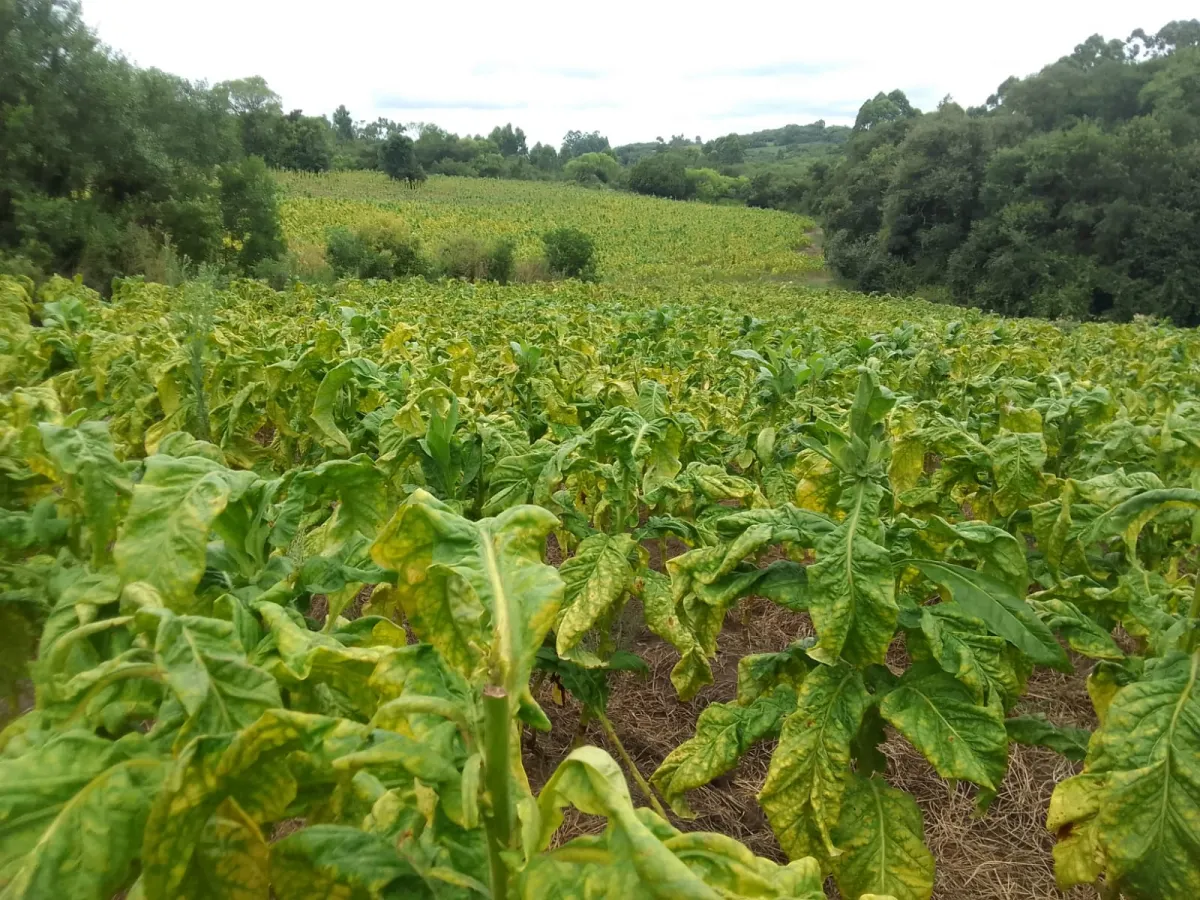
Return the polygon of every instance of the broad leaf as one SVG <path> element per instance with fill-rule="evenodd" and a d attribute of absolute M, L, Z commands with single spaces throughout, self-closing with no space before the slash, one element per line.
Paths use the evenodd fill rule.
<path fill-rule="evenodd" d="M 944 586 L 968 614 L 983 621 L 993 633 L 1004 638 L 1027 655 L 1034 662 L 1067 672 L 1071 671 L 1070 661 L 1050 630 L 1037 616 L 1031 606 L 1014 593 L 1009 586 L 983 573 L 951 564 L 930 560 L 908 559 L 904 563 L 915 567 L 933 581 Z"/>
<path fill-rule="evenodd" d="M 1092 733 L 1086 729 L 1056 725 L 1042 717 L 1033 715 L 1008 718 L 1004 721 L 1005 728 L 1011 741 L 1028 746 L 1038 746 L 1051 749 L 1076 762 L 1084 760 Z"/>
<path fill-rule="evenodd" d="M 599 622 L 610 617 L 619 611 L 634 581 L 634 573 L 629 559 L 637 545 L 630 534 L 609 535 L 597 534 L 584 540 L 577 549 L 575 555 L 562 563 L 558 571 L 564 583 L 563 606 L 555 626 L 557 653 L 569 658 L 585 634 Z"/>
<path fill-rule="evenodd" d="M 385 900 L 392 897 L 432 898 L 434 894 L 418 875 L 411 864 L 398 854 L 393 840 L 353 828 L 336 825 L 312 825 L 286 837 L 270 849 L 270 868 L 273 893 L 281 900 L 324 900 L 335 897 L 351 900 Z"/>
<path fill-rule="evenodd" d="M 381 533 L 370 552 L 378 565 L 398 572 L 397 594 L 416 635 L 436 646 L 449 663 L 469 678 L 485 660 L 499 672 L 510 696 L 528 698 L 528 679 L 537 653 L 563 601 L 563 583 L 556 570 L 540 562 L 548 533 L 557 525 L 557 519 L 545 509 L 529 506 L 512 507 L 496 518 L 469 522 L 423 491 L 418 491 L 398 511 Z"/>
<path fill-rule="evenodd" d="M 850 777 L 851 744 L 858 730 L 869 700 L 861 675 L 848 665 L 819 667 L 809 674 L 799 690 L 796 709 L 784 722 L 779 743 L 773 755 L 767 777 L 758 798 L 783 849 L 794 859 L 809 856 L 827 858 L 837 854 L 832 834 L 840 815 L 843 794 Z"/>
<path fill-rule="evenodd" d="M 900 900 L 930 900 L 934 883 L 934 859 L 923 840 L 923 817 L 914 800 L 908 793 L 891 788 L 878 778 L 865 778 L 854 774 L 848 784 L 838 827 L 833 836 L 841 854 L 834 858 L 834 870 L 841 896 L 885 895 Z"/>
<path fill-rule="evenodd" d="M 184 732 L 189 738 L 200 734 L 215 735 L 235 732 L 257 720 L 266 710 L 283 706 L 277 683 L 266 672 L 249 664 L 232 623 L 200 616 L 174 616 L 167 613 L 163 618 L 156 637 L 155 654 L 165 674 L 167 683 L 189 719 Z"/>
<path fill-rule="evenodd" d="M 1054 793 L 1059 807 L 1052 823 L 1060 831 L 1069 825 L 1074 833 L 1087 832 L 1102 853 L 1105 875 L 1116 883 L 1124 895 L 1137 900 L 1182 900 L 1200 895 L 1200 831 L 1195 826 L 1200 817 L 1200 651 L 1189 655 L 1178 653 L 1154 663 L 1143 679 L 1120 690 L 1090 744 L 1083 773 L 1061 784 Z M 1060 880 L 1070 881 L 1078 876 L 1075 854 L 1059 864 Z M 1067 804 L 1069 797 L 1089 800 Z"/>
<path fill-rule="evenodd" d="M 781 685 L 757 697 L 746 705 L 714 703 L 706 707 L 697 721 L 695 735 L 676 748 L 667 756 L 654 774 L 651 780 L 677 814 L 686 818 L 694 815 L 686 803 L 685 793 L 702 786 L 732 769 L 751 746 L 764 739 L 778 734 L 782 720 L 796 707 L 795 691 L 787 685 Z"/>
<path fill-rule="evenodd" d="M 977 704 L 966 686 L 947 674 L 907 677 L 884 697 L 880 709 L 885 719 L 902 733 L 930 762 L 943 778 L 967 780 L 994 791 L 1002 780 L 1007 764 L 1007 737 L 1002 716 L 996 707 Z"/>
<path fill-rule="evenodd" d="M 234 473 L 209 460 L 199 457 L 178 458 L 154 456 L 146 460 L 143 480 L 135 487 L 131 504 L 113 551 L 118 572 L 125 583 L 143 581 L 155 586 L 171 610 L 186 611 L 193 605 L 193 594 L 205 570 L 206 551 L 213 523 L 233 496 L 239 495 L 255 478 L 251 473 Z"/>
<path fill-rule="evenodd" d="M 993 501 L 1001 515 L 1008 516 L 1017 510 L 1026 508 L 1041 499 L 1042 481 L 1041 472 L 1047 457 L 1045 441 L 1040 433 L 1007 433 L 993 440 L 988 447 L 992 462 L 992 469 L 995 482 Z"/>
<path fill-rule="evenodd" d="M 808 579 L 810 611 L 818 636 L 818 642 L 811 654 L 820 661 L 833 665 L 840 656 L 859 666 L 883 662 L 894 632 L 898 614 L 891 560 L 887 550 L 868 537 L 861 510 L 857 506 L 834 531 L 819 539 L 816 547 L 817 561 L 808 568 Z"/>

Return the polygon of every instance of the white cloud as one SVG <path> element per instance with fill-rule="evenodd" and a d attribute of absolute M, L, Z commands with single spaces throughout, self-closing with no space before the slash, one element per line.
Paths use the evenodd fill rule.
<path fill-rule="evenodd" d="M 432 120 L 454 131 L 476 133 L 510 120 L 535 139 L 557 144 L 567 129 L 601 130 L 616 144 L 681 133 L 706 137 L 811 120 L 851 123 L 859 104 L 879 90 L 904 89 L 916 105 L 928 108 L 949 93 L 965 105 L 981 103 L 1008 75 L 1025 75 L 1060 57 L 1093 33 L 1123 38 L 1138 26 L 1152 32 L 1173 19 L 1195 16 L 1194 0 L 1147 0 L 1143 4 L 1017 0 L 998 6 L 934 0 L 913 4 L 861 0 L 857 3 L 807 4 L 781 0 L 708 8 L 649 0 L 622 0 L 596 5 L 538 1 L 507 4 L 472 0 L 422 6 L 385 0 L 347 0 L 334 4 L 302 0 L 83 0 L 84 15 L 103 40 L 140 64 L 212 82 L 259 73 L 282 95 L 286 107 L 327 114 L 344 102 L 358 119 Z"/>

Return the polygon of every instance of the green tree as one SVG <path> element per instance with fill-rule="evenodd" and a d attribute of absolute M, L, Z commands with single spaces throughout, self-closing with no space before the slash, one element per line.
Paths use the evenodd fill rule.
<path fill-rule="evenodd" d="M 379 151 L 380 167 L 392 180 L 405 180 L 411 188 L 425 179 L 425 173 L 416 155 L 414 141 L 401 132 L 393 132 L 382 144 Z"/>
<path fill-rule="evenodd" d="M 881 92 L 863 104 L 858 113 L 854 126 L 854 132 L 868 131 L 879 126 L 917 116 L 920 112 L 913 107 L 902 90 L 894 90 L 886 95 Z"/>
<path fill-rule="evenodd" d="M 682 200 L 690 199 L 695 193 L 695 184 L 688 178 L 684 159 L 678 154 L 670 152 L 663 152 L 642 158 L 629 171 L 628 182 L 630 189 L 639 193 L 661 197 Z"/>
<path fill-rule="evenodd" d="M 536 168 L 544 172 L 556 171 L 560 166 L 559 154 L 553 146 L 538 142 L 532 147 L 529 153 L 529 161 Z"/>
<path fill-rule="evenodd" d="M 247 272 L 262 262 L 282 256 L 286 249 L 279 214 L 275 183 L 263 161 L 257 157 L 247 157 L 238 164 L 222 167 L 219 171 L 221 206 L 225 229 L 232 239 L 230 253 L 234 254 L 236 263 Z"/>
<path fill-rule="evenodd" d="M 494 128 L 488 137 L 497 147 L 501 155 L 506 158 L 521 156 L 526 156 L 528 152 L 525 132 L 520 128 L 514 129 L 510 122 L 502 127 L 498 126 Z"/>
<path fill-rule="evenodd" d="M 597 131 L 586 133 L 576 130 L 566 132 L 559 154 L 562 163 L 586 153 L 600 153 L 610 151 L 609 140 Z"/>
<path fill-rule="evenodd" d="M 339 141 L 350 142 L 356 139 L 356 134 L 353 119 L 347 107 L 343 104 L 336 109 L 332 117 L 332 123 L 335 134 Z"/>
<path fill-rule="evenodd" d="M 332 163 L 332 133 L 329 122 L 322 117 L 305 116 L 301 110 L 293 110 L 284 119 L 277 144 L 265 158 L 268 164 L 280 168 L 317 173 L 330 170 Z"/>
<path fill-rule="evenodd" d="M 564 173 L 567 177 L 580 183 L 598 183 L 609 184 L 614 182 L 620 174 L 620 165 L 610 154 L 601 152 L 590 152 L 568 160 L 563 169 Z"/>
<path fill-rule="evenodd" d="M 745 161 L 745 150 L 741 137 L 735 132 L 708 142 L 703 145 L 704 154 L 719 165 L 726 166 L 739 165 Z"/>

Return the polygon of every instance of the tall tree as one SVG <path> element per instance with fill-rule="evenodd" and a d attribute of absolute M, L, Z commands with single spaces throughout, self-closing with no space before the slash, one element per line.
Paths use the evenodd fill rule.
<path fill-rule="evenodd" d="M 343 104 L 336 109 L 332 117 L 332 123 L 336 137 L 341 141 L 349 143 L 354 140 L 356 136 L 353 119 L 347 107 Z"/>
<path fill-rule="evenodd" d="M 425 173 L 416 156 L 414 141 L 403 133 L 394 132 L 383 143 L 380 150 L 380 164 L 384 172 L 392 179 L 406 181 L 410 187 L 425 179 Z"/>

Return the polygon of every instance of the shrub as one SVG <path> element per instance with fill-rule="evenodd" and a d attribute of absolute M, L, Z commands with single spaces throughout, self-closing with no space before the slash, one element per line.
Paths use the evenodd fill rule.
<path fill-rule="evenodd" d="M 595 277 L 594 264 L 595 247 L 592 238 L 581 230 L 570 227 L 560 227 L 545 234 L 543 239 L 545 247 L 547 265 L 552 273 L 563 277 L 590 280 Z"/>
<path fill-rule="evenodd" d="M 715 203 L 723 200 L 736 198 L 748 188 L 748 179 L 726 176 L 711 168 L 686 169 L 686 176 L 691 184 L 694 196 L 702 202 Z"/>
<path fill-rule="evenodd" d="M 512 280 L 517 283 L 526 284 L 550 280 L 551 274 L 546 258 L 542 256 L 521 259 L 516 262 Z"/>
<path fill-rule="evenodd" d="M 609 184 L 615 181 L 620 173 L 620 165 L 615 158 L 607 153 L 593 152 L 584 154 L 569 161 L 564 167 L 564 174 L 569 178 L 583 184 L 598 182 L 604 184 Z"/>
<path fill-rule="evenodd" d="M 438 261 L 441 274 L 447 277 L 467 280 L 472 282 L 488 280 L 488 254 L 483 244 L 477 239 L 467 236 L 460 236 L 443 245 L 438 254 Z"/>
<path fill-rule="evenodd" d="M 439 252 L 439 266 L 441 274 L 447 277 L 463 279 L 473 282 L 492 280 L 506 285 L 512 278 L 515 266 L 514 245 L 510 239 L 501 239 L 489 247 L 475 238 L 468 236 L 459 236 L 443 246 Z"/>
<path fill-rule="evenodd" d="M 425 274 L 429 267 L 420 251 L 419 241 L 411 235 L 402 223 L 397 221 L 365 224 L 352 231 L 344 227 L 331 229 L 327 238 L 326 258 L 335 276 L 388 280 Z"/>
<path fill-rule="evenodd" d="M 497 241 L 493 246 L 489 255 L 488 264 L 489 278 L 501 284 L 507 284 L 512 280 L 515 268 L 515 243 L 510 239 L 504 238 Z"/>
<path fill-rule="evenodd" d="M 695 184 L 688 178 L 684 160 L 675 153 L 657 153 L 642 158 L 629 171 L 629 188 L 637 193 L 680 200 L 690 199 L 695 193 Z"/>
<path fill-rule="evenodd" d="M 281 257 L 286 249 L 278 207 L 275 183 L 262 159 L 251 156 L 236 165 L 223 166 L 219 171 L 221 208 L 225 229 L 236 249 L 236 263 L 243 271 L 248 271 L 263 260 Z"/>

